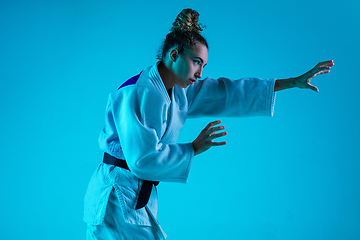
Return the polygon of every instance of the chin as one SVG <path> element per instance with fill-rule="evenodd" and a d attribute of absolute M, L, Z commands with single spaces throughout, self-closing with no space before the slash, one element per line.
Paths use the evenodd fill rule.
<path fill-rule="evenodd" d="M 184 89 L 185 88 L 186 88 L 192 85 L 188 83 L 185 83 Z"/>
<path fill-rule="evenodd" d="M 186 83 L 182 83 L 180 84 L 175 84 L 177 85 L 181 88 L 186 88 L 190 85 Z"/>

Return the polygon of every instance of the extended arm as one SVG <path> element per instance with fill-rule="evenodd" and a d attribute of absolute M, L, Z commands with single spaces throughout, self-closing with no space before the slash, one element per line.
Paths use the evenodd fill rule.
<path fill-rule="evenodd" d="M 318 92 L 318 88 L 314 86 L 310 83 L 311 79 L 318 75 L 325 74 L 330 72 L 330 68 L 334 65 L 333 60 L 328 60 L 330 61 L 321 62 L 317 64 L 314 68 L 300 76 L 295 78 L 281 79 L 275 81 L 275 84 L 274 91 L 278 91 L 291 88 L 296 87 L 304 89 L 309 89 Z"/>

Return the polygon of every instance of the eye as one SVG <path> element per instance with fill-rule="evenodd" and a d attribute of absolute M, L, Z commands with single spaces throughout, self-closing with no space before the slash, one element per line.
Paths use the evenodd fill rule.
<path fill-rule="evenodd" d="M 196 65 L 200 65 L 201 62 L 198 60 L 194 60 L 194 62 Z"/>

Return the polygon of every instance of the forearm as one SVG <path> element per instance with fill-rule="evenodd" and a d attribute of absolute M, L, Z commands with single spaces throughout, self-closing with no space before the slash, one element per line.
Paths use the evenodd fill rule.
<path fill-rule="evenodd" d="M 287 79 L 279 79 L 275 81 L 274 91 L 276 92 L 277 91 L 283 90 L 296 87 L 296 78 L 289 78 Z"/>

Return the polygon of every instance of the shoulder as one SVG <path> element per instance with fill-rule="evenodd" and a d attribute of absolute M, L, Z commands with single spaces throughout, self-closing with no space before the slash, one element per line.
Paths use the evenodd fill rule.
<path fill-rule="evenodd" d="M 139 73 L 139 74 L 135 75 L 124 82 L 123 83 L 118 89 L 110 93 L 109 98 L 111 101 L 118 104 L 125 100 L 131 100 L 142 99 L 150 94 L 154 94 L 154 87 L 151 82 L 149 78 L 149 68 L 148 68 Z"/>
<path fill-rule="evenodd" d="M 166 105 L 166 101 L 155 85 L 152 82 L 146 73 L 147 72 L 143 72 L 135 83 L 124 86 L 110 93 L 109 97 L 109 101 L 113 108 L 115 108 L 121 111 L 126 111 L 138 109 L 143 114 L 153 112 L 154 114 L 161 110 L 159 109 Z"/>

